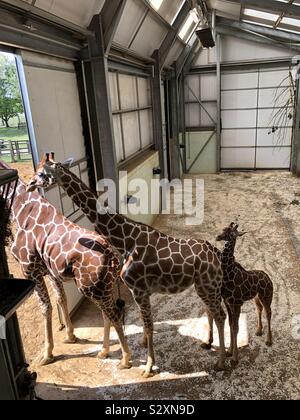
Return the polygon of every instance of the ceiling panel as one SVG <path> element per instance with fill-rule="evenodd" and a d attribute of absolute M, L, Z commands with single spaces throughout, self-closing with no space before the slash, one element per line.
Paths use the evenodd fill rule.
<path fill-rule="evenodd" d="M 35 6 L 68 21 L 83 27 L 87 27 L 91 21 L 93 15 L 99 13 L 101 10 L 105 1 L 106 0 L 38 0 L 35 2 Z M 33 0 L 22 0 L 24 3 L 31 4 Z M 12 3 L 8 0 L 3 0 L 8 3 Z"/>

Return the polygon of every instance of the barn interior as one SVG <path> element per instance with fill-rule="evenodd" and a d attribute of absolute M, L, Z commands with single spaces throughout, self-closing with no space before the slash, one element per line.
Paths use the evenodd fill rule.
<path fill-rule="evenodd" d="M 112 333 L 112 354 L 104 361 L 98 357 L 104 338 L 104 322 L 98 309 L 81 295 L 72 281 L 64 285 L 70 313 L 78 339 L 75 344 L 64 344 L 65 332 L 61 330 L 62 316 L 48 278 L 47 283 L 53 307 L 54 363 L 39 367 L 39 360 L 44 344 L 44 320 L 34 295 L 30 296 L 17 310 L 21 338 L 30 371 L 37 373 L 36 396 L 46 400 L 164 400 L 247 399 L 288 400 L 299 399 L 300 387 L 299 339 L 300 305 L 300 207 L 300 90 L 299 77 L 300 49 L 300 0 L 72 0 L 0 0 L 0 54 L 15 66 L 24 111 L 15 114 L 15 138 L 5 137 L 9 127 L 0 127 L 0 160 L 17 170 L 21 179 L 28 183 L 44 154 L 53 150 L 57 161 L 62 162 L 72 158 L 71 171 L 93 191 L 101 192 L 100 180 L 107 179 L 116 182 L 119 202 L 128 204 L 129 218 L 176 238 L 206 240 L 219 248 L 216 238 L 230 222 L 237 222 L 247 234 L 238 241 L 235 258 L 248 270 L 264 270 L 274 282 L 273 319 L 273 347 L 265 346 L 265 337 L 256 337 L 256 314 L 253 302 L 247 302 L 243 307 L 238 338 L 240 361 L 238 367 L 220 372 L 214 371 L 219 343 L 216 330 L 213 349 L 207 352 L 200 347 L 208 332 L 206 309 L 192 287 L 177 296 L 153 295 L 151 300 L 155 325 L 156 368 L 153 378 L 142 378 L 148 351 L 139 345 L 143 330 L 140 314 L 129 291 L 122 287 L 121 295 L 126 301 L 125 330 L 133 356 L 133 367 L 129 370 L 118 370 L 121 353 L 116 332 Z M 164 212 L 167 197 L 157 181 L 189 180 L 187 196 L 198 206 L 196 185 L 204 185 L 203 218 L 201 223 L 187 223 L 189 209 L 184 206 L 184 212 Z M 73 223 L 94 231 L 94 226 L 61 188 L 55 185 L 39 192 Z M 20 265 L 6 247 L 10 274 L 19 280 L 24 277 Z M 150 205 L 147 211 L 136 213 L 136 203 L 145 199 Z M 145 189 L 129 188 L 128 184 L 136 179 L 144 181 Z M 228 319 L 225 328 L 227 347 L 231 339 Z M 7 77 L 0 72 L 0 82 Z M 11 398 L 19 399 L 15 390 Z"/>

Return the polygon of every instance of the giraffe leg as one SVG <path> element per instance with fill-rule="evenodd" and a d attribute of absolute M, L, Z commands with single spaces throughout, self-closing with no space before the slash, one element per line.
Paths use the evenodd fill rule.
<path fill-rule="evenodd" d="M 110 348 L 110 336 L 111 322 L 104 312 L 103 311 L 104 327 L 104 338 L 102 351 L 100 352 L 99 357 L 101 359 L 105 359 L 109 356 Z"/>
<path fill-rule="evenodd" d="M 211 350 L 213 342 L 214 342 L 213 329 L 213 324 L 214 320 L 212 315 L 208 309 L 207 312 L 209 326 L 208 337 L 208 343 L 203 343 L 201 344 L 201 348 L 205 350 Z"/>
<path fill-rule="evenodd" d="M 119 366 L 119 370 L 130 369 L 132 366 L 131 362 L 130 364 L 131 355 L 126 337 L 125 336 L 123 327 L 122 322 L 118 322 L 113 324 L 115 328 L 118 335 L 122 351 L 122 356 L 123 354 L 122 360 Z"/>
<path fill-rule="evenodd" d="M 147 379 L 148 378 L 153 377 L 153 367 L 155 364 L 154 343 L 153 339 L 154 329 L 152 314 L 150 299 L 150 296 L 143 296 L 135 295 L 135 299 L 140 309 L 144 325 L 144 332 L 146 336 L 147 340 L 148 354 L 147 358 L 147 362 L 145 370 L 143 373 L 143 377 Z"/>
<path fill-rule="evenodd" d="M 122 353 L 122 360 L 119 366 L 120 369 L 130 369 L 132 366 L 130 362 L 131 356 L 127 340 L 125 336 L 123 327 L 122 322 L 122 314 L 119 313 L 114 301 L 113 301 L 112 297 L 104 302 L 100 299 L 96 299 L 89 294 L 85 294 L 98 308 L 102 310 L 103 314 L 105 315 L 104 320 L 107 319 L 106 328 L 106 335 L 108 331 L 109 333 L 109 328 L 112 323 L 117 333 L 120 342 Z M 105 336 L 108 340 L 108 347 L 109 345 L 109 334 Z M 107 279 L 107 285 L 109 282 Z"/>
<path fill-rule="evenodd" d="M 233 367 L 238 365 L 239 361 L 238 341 L 239 325 L 240 316 L 241 312 L 241 306 L 232 306 L 231 308 L 233 315 L 233 340 L 234 338 L 233 345 L 233 350 L 232 365 Z"/>
<path fill-rule="evenodd" d="M 228 313 L 230 329 L 230 333 L 231 337 L 230 342 L 230 347 L 226 354 L 228 358 L 229 357 L 232 357 L 233 353 L 234 337 L 234 331 L 233 316 L 230 305 L 226 304 L 226 306 Z"/>
<path fill-rule="evenodd" d="M 50 364 L 54 362 L 54 358 L 53 353 L 54 345 L 52 323 L 52 307 L 48 291 L 45 282 L 43 278 L 38 278 L 40 279 L 35 279 L 36 285 L 35 290 L 35 294 L 39 302 L 39 304 L 42 309 L 45 325 L 45 345 L 44 354 L 39 362 L 39 366 L 45 366 Z"/>
<path fill-rule="evenodd" d="M 271 328 L 272 316 L 272 311 L 271 307 L 272 303 L 272 298 L 265 298 L 262 296 L 260 296 L 260 299 L 265 310 L 267 318 L 268 329 L 266 345 L 270 348 L 273 344 L 272 327 Z"/>
<path fill-rule="evenodd" d="M 140 346 L 143 348 L 148 348 L 148 339 L 147 334 L 145 328 L 144 328 L 142 340 L 141 338 L 140 342 Z"/>
<path fill-rule="evenodd" d="M 208 276 L 202 275 L 195 283 L 196 292 L 206 305 L 217 326 L 218 330 L 220 345 L 219 361 L 215 367 L 215 371 L 224 371 L 225 369 L 226 354 L 225 343 L 225 327 L 226 315 L 222 307 L 221 287 L 219 288 L 219 293 L 215 294 L 218 290 L 207 288 L 209 287 L 203 288 L 202 286 L 202 282 L 205 281 L 205 283 L 211 284 L 211 280 Z M 223 274 L 220 274 L 220 279 L 216 275 L 216 280 L 222 285 Z"/>
<path fill-rule="evenodd" d="M 63 285 L 61 282 L 52 277 L 51 276 L 52 284 L 52 285 L 55 291 L 57 298 L 57 302 L 62 312 L 65 323 L 66 331 L 66 338 L 64 342 L 66 344 L 73 344 L 77 342 L 77 339 L 74 333 L 74 328 L 71 320 L 70 317 L 68 308 L 67 299 Z"/>
<path fill-rule="evenodd" d="M 261 337 L 263 334 L 263 325 L 262 320 L 263 306 L 261 302 L 261 301 L 258 296 L 255 299 L 256 309 L 257 307 L 258 322 L 257 327 L 256 336 Z"/>

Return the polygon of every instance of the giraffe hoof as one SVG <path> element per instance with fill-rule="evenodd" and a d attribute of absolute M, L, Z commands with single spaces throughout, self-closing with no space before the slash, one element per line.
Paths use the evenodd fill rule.
<path fill-rule="evenodd" d="M 99 359 L 104 360 L 108 358 L 109 356 L 109 351 L 107 350 L 103 350 L 99 353 L 98 357 Z"/>
<path fill-rule="evenodd" d="M 271 347 L 273 346 L 273 342 L 271 341 L 267 341 L 266 344 L 266 346 Z"/>
<path fill-rule="evenodd" d="M 226 352 L 226 356 L 227 358 L 231 358 L 233 356 L 233 352 L 229 350 L 229 351 Z"/>
<path fill-rule="evenodd" d="M 226 364 L 223 364 L 217 363 L 214 368 L 215 371 L 218 372 L 222 372 L 226 370 L 225 365 Z"/>
<path fill-rule="evenodd" d="M 258 337 L 262 337 L 263 335 L 263 331 L 259 330 L 256 332 L 256 336 Z"/>
<path fill-rule="evenodd" d="M 203 343 L 202 342 L 201 347 L 203 350 L 207 350 L 208 351 L 212 349 L 212 345 L 208 343 Z"/>
<path fill-rule="evenodd" d="M 52 357 L 48 357 L 42 358 L 42 360 L 38 362 L 38 365 L 41 367 L 47 366 L 54 363 L 55 359 L 54 356 L 50 356 Z"/>
<path fill-rule="evenodd" d="M 132 368 L 132 364 L 128 362 L 129 363 L 123 364 L 125 363 L 121 362 L 118 367 L 118 370 L 128 370 Z"/>
<path fill-rule="evenodd" d="M 78 340 L 76 336 L 75 335 L 71 337 L 70 337 L 65 340 L 64 339 L 64 344 L 75 344 Z"/>
<path fill-rule="evenodd" d="M 239 362 L 238 360 L 231 360 L 230 364 L 231 362 L 231 367 L 234 368 L 236 368 L 238 366 Z"/>
<path fill-rule="evenodd" d="M 142 348 L 147 348 L 148 347 L 148 343 L 147 340 L 142 339 L 139 343 Z"/>
<path fill-rule="evenodd" d="M 155 374 L 153 373 L 155 372 L 145 372 L 147 371 L 143 372 L 142 377 L 145 379 L 153 378 Z"/>

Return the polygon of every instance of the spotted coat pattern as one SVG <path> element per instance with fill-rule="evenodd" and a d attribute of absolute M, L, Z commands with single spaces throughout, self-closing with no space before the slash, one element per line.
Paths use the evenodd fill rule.
<path fill-rule="evenodd" d="M 54 359 L 53 355 L 52 308 L 44 277 L 48 275 L 57 294 L 58 302 L 62 309 L 66 321 L 67 337 L 67 342 L 74 343 L 76 339 L 71 321 L 68 313 L 67 302 L 63 287 L 63 283 L 67 281 L 75 281 L 77 287 L 80 292 L 94 303 L 103 311 L 104 315 L 115 327 L 119 336 L 123 352 L 122 368 L 130 367 L 129 361 L 130 357 L 128 346 L 123 331 L 123 309 L 118 304 L 114 297 L 114 288 L 119 277 L 119 261 L 108 242 L 97 234 L 82 228 L 72 223 L 36 192 L 27 192 L 24 184 L 19 181 L 15 198 L 12 209 L 12 217 L 15 223 L 16 229 L 15 239 L 11 251 L 13 255 L 20 264 L 25 278 L 32 280 L 36 283 L 35 291 L 44 315 L 46 336 L 45 345 L 45 354 L 40 364 L 50 364 Z"/>
<path fill-rule="evenodd" d="M 246 234 L 238 232 L 238 226 L 233 223 L 230 226 L 224 229 L 222 234 L 217 237 L 217 241 L 225 241 L 225 247 L 222 253 L 222 264 L 224 275 L 224 282 L 222 292 L 222 296 L 225 302 L 228 311 L 231 330 L 231 347 L 229 351 L 229 355 L 233 355 L 233 364 L 238 364 L 238 353 L 237 338 L 239 330 L 239 321 L 242 305 L 246 302 L 254 299 L 256 304 L 258 315 L 257 335 L 262 336 L 263 332 L 262 315 L 263 309 L 265 309 L 268 323 L 268 330 L 267 345 L 271 347 L 272 343 L 271 321 L 272 313 L 271 308 L 274 290 L 272 281 L 266 273 L 262 271 L 246 271 L 240 264 L 236 262 L 234 254 L 237 238 Z M 213 337 L 211 339 L 213 343 Z"/>
<path fill-rule="evenodd" d="M 222 299 L 221 295 L 223 274 L 219 251 L 206 241 L 186 240 L 176 239 L 163 234 L 148 226 L 136 223 L 120 214 L 116 214 L 107 210 L 100 212 L 98 198 L 80 179 L 63 165 L 55 162 L 53 154 L 45 156 L 36 173 L 29 184 L 29 188 L 43 187 L 56 182 L 61 186 L 73 201 L 86 215 L 95 226 L 96 230 L 107 239 L 122 257 L 123 263 L 121 277 L 132 292 L 141 312 L 144 325 L 144 336 L 142 344 L 148 347 L 148 359 L 144 377 L 152 376 L 152 369 L 155 362 L 153 339 L 153 322 L 150 299 L 152 293 L 171 294 L 177 294 L 194 285 L 199 296 L 205 304 L 209 313 L 216 323 L 218 328 L 221 346 L 219 361 L 216 368 L 223 371 L 225 364 L 225 351 L 224 334 L 225 314 L 222 308 Z"/>

